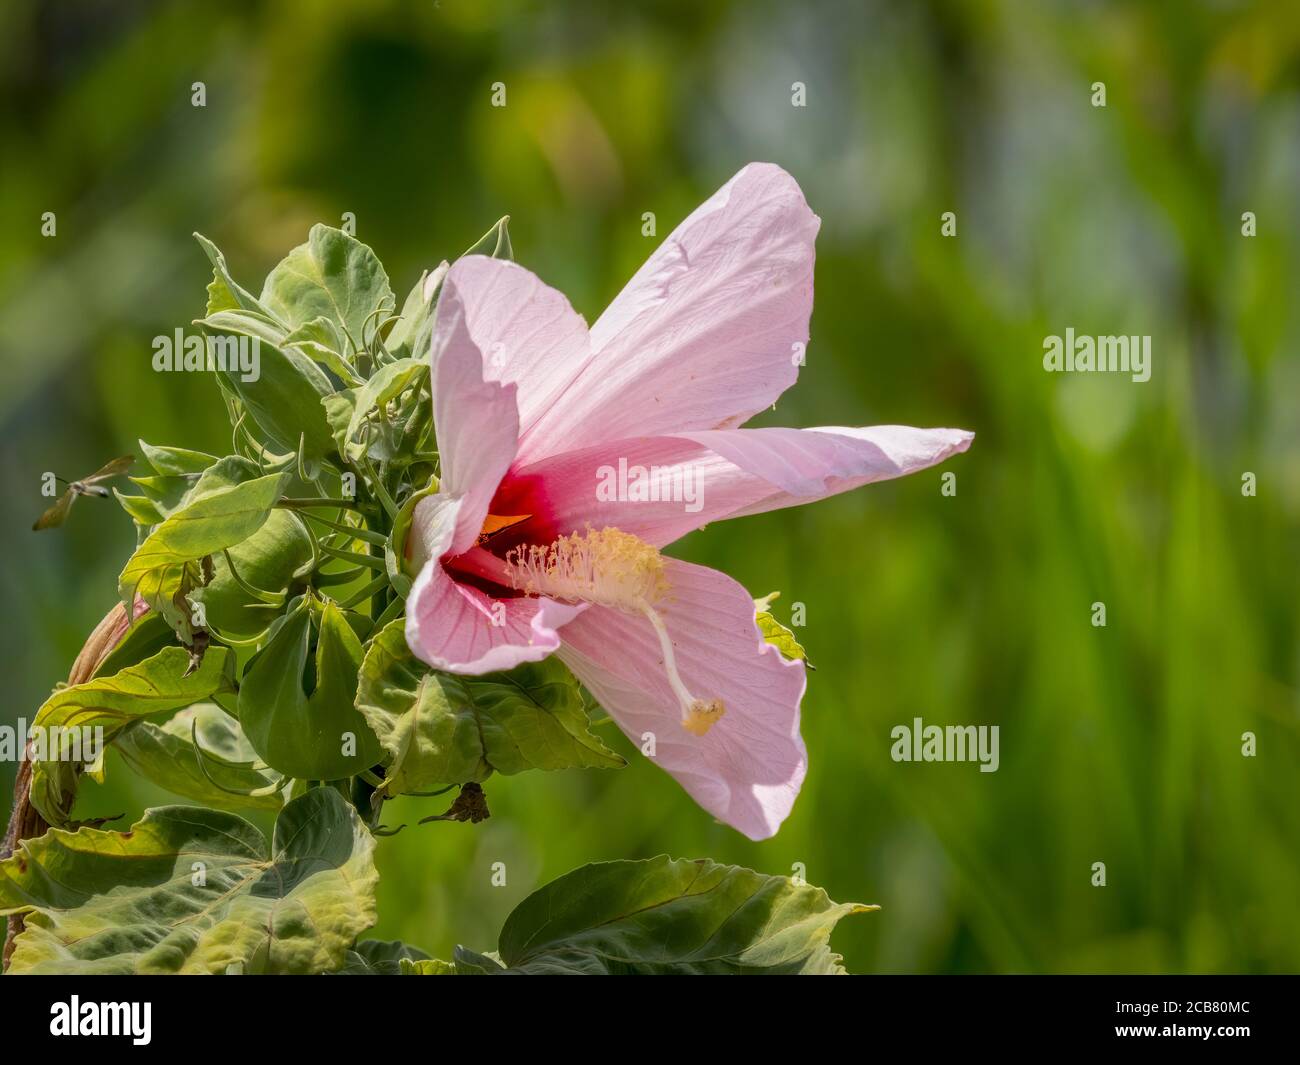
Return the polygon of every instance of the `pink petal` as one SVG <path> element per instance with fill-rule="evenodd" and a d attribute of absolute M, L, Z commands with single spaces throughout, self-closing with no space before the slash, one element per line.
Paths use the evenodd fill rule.
<path fill-rule="evenodd" d="M 771 428 L 682 434 L 731 463 L 737 473 L 728 475 L 735 480 L 749 480 L 770 486 L 769 491 L 727 517 L 738 517 L 806 503 L 878 481 L 894 479 L 937 465 L 955 454 L 967 451 L 975 435 L 969 431 L 943 428 L 921 429 L 907 426 L 886 425 L 856 428 L 832 426 L 807 429 Z"/>
<path fill-rule="evenodd" d="M 520 534 L 546 538 L 592 527 L 614 526 L 661 547 L 710 522 L 809 502 L 874 482 L 903 476 L 933 466 L 968 448 L 974 435 L 964 430 L 879 426 L 866 428 L 825 427 L 816 429 L 763 428 L 709 431 L 615 441 L 557 455 L 513 471 L 503 484 L 495 506 L 499 513 L 537 513 L 545 516 L 533 528 L 521 527 Z M 660 485 L 669 489 L 661 500 L 601 499 L 598 487 L 619 470 L 622 461 L 629 487 L 636 467 L 660 469 Z"/>
<path fill-rule="evenodd" d="M 488 512 L 489 502 L 516 455 L 519 427 L 515 384 L 496 381 L 485 375 L 484 347 L 492 338 L 472 332 L 470 309 L 459 286 L 455 267 L 446 276 L 439 299 L 431 346 L 431 383 L 441 474 L 440 493 L 462 501 L 456 512 L 454 535 L 448 547 L 452 553 L 459 553 L 474 544 Z"/>
<path fill-rule="evenodd" d="M 587 323 L 572 308 L 567 298 L 524 268 L 508 261 L 467 255 L 452 266 L 443 285 L 454 289 L 458 305 L 462 308 L 466 331 L 482 355 L 483 374 L 488 380 L 517 385 L 520 454 L 540 454 L 562 445 L 567 426 L 551 418 L 550 427 L 536 425 L 543 415 L 552 410 L 590 358 Z"/>
<path fill-rule="evenodd" d="M 437 560 L 429 562 L 416 580 L 407 599 L 406 641 L 413 654 L 434 669 L 473 675 L 510 669 L 521 663 L 538 661 L 555 652 L 561 644 L 557 630 L 582 612 L 583 608 L 538 597 L 495 599 L 474 587 L 458 583 Z"/>
<path fill-rule="evenodd" d="M 796 181 L 776 165 L 756 163 L 746 166 L 689 217 L 654 252 L 591 329 L 591 360 L 560 402 L 540 417 L 521 456 L 522 461 L 619 438 L 736 426 L 770 405 L 797 379 L 796 345 L 806 345 L 813 298 L 814 241 L 820 222 L 807 205 Z"/>
<path fill-rule="evenodd" d="M 448 554 L 455 536 L 460 511 L 464 503 L 462 498 L 439 492 L 431 496 L 426 496 L 417 502 L 413 511 L 405 548 L 407 557 L 406 561 L 408 568 L 422 570 L 431 560 L 438 561 Z"/>
<path fill-rule="evenodd" d="M 560 656 L 639 748 L 646 732 L 655 734 L 655 762 L 668 771 L 705 810 L 755 840 L 771 837 L 790 812 L 806 772 L 806 751 L 799 732 L 799 706 L 805 687 L 804 663 L 786 660 L 758 634 L 752 597 L 737 583 L 717 570 L 667 559 L 671 592 L 659 609 L 669 631 L 682 680 L 698 698 L 722 698 L 726 712 L 703 737 L 688 733 L 680 724 L 681 710 L 666 677 L 659 643 L 647 618 L 595 606 L 565 625 Z"/>

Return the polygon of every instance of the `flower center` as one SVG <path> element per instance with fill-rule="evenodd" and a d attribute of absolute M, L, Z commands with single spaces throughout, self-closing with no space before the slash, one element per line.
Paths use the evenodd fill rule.
<path fill-rule="evenodd" d="M 668 681 L 681 706 L 683 727 L 696 736 L 703 736 L 725 713 L 722 700 L 698 698 L 690 692 L 680 675 L 671 638 L 656 605 L 669 591 L 664 561 L 658 550 L 633 535 L 611 527 L 596 531 L 589 526 L 585 532 L 560 537 L 549 545 L 529 545 L 511 549 L 505 556 L 505 575 L 512 586 L 527 593 L 565 601 L 591 603 L 647 617 L 658 639 Z"/>
<path fill-rule="evenodd" d="M 565 600 L 593 603 L 627 611 L 640 610 L 642 602 L 653 605 L 667 590 L 664 561 L 658 551 L 635 536 L 613 528 L 598 530 L 589 528 L 584 532 L 561 537 L 548 545 L 525 545 L 506 552 L 507 573 L 513 586 L 527 593 Z"/>

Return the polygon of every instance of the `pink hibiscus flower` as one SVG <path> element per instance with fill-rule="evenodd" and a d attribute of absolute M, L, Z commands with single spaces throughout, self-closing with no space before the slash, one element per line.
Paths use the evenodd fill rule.
<path fill-rule="evenodd" d="M 655 760 L 707 811 L 755 840 L 772 836 L 793 806 L 807 767 L 798 721 L 806 668 L 762 640 L 751 594 L 722 572 L 663 556 L 658 550 L 704 524 L 803 503 L 926 468 L 969 446 L 972 433 L 902 426 L 738 429 L 795 382 L 813 305 L 814 240 L 820 224 L 792 177 L 772 164 L 750 164 L 694 212 L 653 254 L 590 330 L 563 295 L 514 263 L 476 256 L 457 260 L 443 280 L 432 341 L 432 389 L 442 473 L 439 490 L 416 505 L 407 552 L 419 572 L 408 597 L 406 637 L 412 652 L 433 668 L 469 675 L 501 670 L 557 653 L 638 747 L 652 734 Z M 690 502 L 672 491 L 611 493 L 609 472 L 624 466 L 655 472 L 658 485 L 690 485 Z"/>

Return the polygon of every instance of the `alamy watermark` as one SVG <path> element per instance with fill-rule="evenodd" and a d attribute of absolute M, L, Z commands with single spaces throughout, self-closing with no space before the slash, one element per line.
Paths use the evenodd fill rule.
<path fill-rule="evenodd" d="M 103 726 L 47 726 L 33 725 L 29 730 L 26 719 L 20 717 L 15 725 L 0 725 L 0 762 L 20 762 L 26 760 L 34 762 L 64 761 L 89 764 L 97 762 L 105 749 Z"/>
<path fill-rule="evenodd" d="M 153 353 L 152 366 L 156 372 L 186 371 L 190 372 L 219 371 L 238 375 L 243 382 L 256 382 L 260 377 L 260 338 L 240 335 L 215 336 L 195 334 L 186 335 L 179 326 L 172 335 L 157 335 L 152 342 Z"/>
<path fill-rule="evenodd" d="M 891 758 L 896 762 L 978 762 L 982 773 L 996 772 L 999 767 L 1000 726 L 974 725 L 926 725 L 918 716 L 910 725 L 900 724 L 891 729 Z"/>
<path fill-rule="evenodd" d="M 49 1032 L 53 1036 L 69 1036 L 78 1037 L 95 1036 L 130 1037 L 133 1045 L 142 1046 L 151 1043 L 151 1002 L 110 1002 L 82 1001 L 78 995 L 72 995 L 69 1001 L 56 1001 L 51 1004 Z"/>
<path fill-rule="evenodd" d="M 1134 382 L 1147 382 L 1151 374 L 1151 336 L 1101 336 L 1075 335 L 1073 328 L 1067 328 L 1064 335 L 1050 335 L 1044 338 L 1043 366 L 1047 372 L 1108 372 L 1129 373 Z"/>
<path fill-rule="evenodd" d="M 596 500 L 603 503 L 614 502 L 680 502 L 687 513 L 698 513 L 703 507 L 703 470 L 692 462 L 666 466 L 629 464 L 627 457 L 620 457 L 617 466 L 601 465 L 596 471 Z"/>

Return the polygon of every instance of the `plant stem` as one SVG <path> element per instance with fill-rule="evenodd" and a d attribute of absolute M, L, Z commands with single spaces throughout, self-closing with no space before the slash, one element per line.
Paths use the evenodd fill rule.
<path fill-rule="evenodd" d="M 380 576 L 357 592 L 354 596 L 339 604 L 340 609 L 352 609 L 376 594 L 388 585 L 388 579 L 386 574 Z"/>
<path fill-rule="evenodd" d="M 276 502 L 275 507 L 294 510 L 317 508 L 332 508 L 356 510 L 360 509 L 359 505 L 353 500 L 322 497 L 289 498 L 285 497 Z"/>
<path fill-rule="evenodd" d="M 344 533 L 352 538 L 381 546 L 387 544 L 387 538 L 381 534 L 359 526 L 351 526 L 329 520 L 314 514 L 304 514 L 309 518 L 338 532 Z"/>

